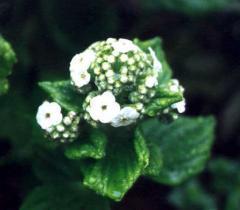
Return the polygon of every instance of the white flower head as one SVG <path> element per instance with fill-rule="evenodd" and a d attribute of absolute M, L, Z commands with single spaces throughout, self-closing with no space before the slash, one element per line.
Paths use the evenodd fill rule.
<path fill-rule="evenodd" d="M 148 47 L 151 56 L 153 60 L 153 69 L 157 72 L 163 71 L 162 70 L 162 65 L 160 61 L 158 59 L 155 52 L 154 51 L 150 46 L 149 49 Z"/>
<path fill-rule="evenodd" d="M 125 107 L 121 109 L 119 113 L 116 117 L 112 119 L 111 125 L 114 127 L 126 126 L 131 124 L 135 122 L 136 122 L 136 121 L 140 114 L 136 111 L 137 110 L 131 107 Z"/>
<path fill-rule="evenodd" d="M 61 108 L 60 105 L 55 102 L 49 103 L 51 102 L 46 101 L 41 105 L 39 106 L 38 111 L 36 117 L 38 123 L 41 127 L 42 129 L 47 130 L 51 128 L 53 126 L 57 125 L 61 123 L 63 117 L 61 112 Z"/>
<path fill-rule="evenodd" d="M 186 104 L 185 100 L 183 100 L 181 101 L 173 104 L 170 106 L 174 109 L 177 109 L 178 112 L 181 113 L 185 112 L 186 108 Z"/>
<path fill-rule="evenodd" d="M 158 81 L 157 76 L 147 76 L 146 80 L 145 81 L 145 86 L 149 88 L 151 88 L 157 85 L 158 85 Z"/>
<path fill-rule="evenodd" d="M 131 41 L 127 39 L 119 39 L 119 40 L 113 43 L 112 42 L 112 47 L 113 47 L 115 52 L 124 53 L 126 53 L 130 51 L 135 51 L 139 50 L 139 47 L 136 45 Z"/>
<path fill-rule="evenodd" d="M 120 109 L 120 105 L 115 101 L 115 98 L 111 91 L 107 91 L 100 95 L 93 97 L 90 101 L 90 105 L 88 109 L 88 111 L 90 115 L 93 120 L 102 122 L 103 123 L 107 123 L 111 122 L 114 117 L 119 114 Z"/>
<path fill-rule="evenodd" d="M 96 55 L 95 54 L 92 50 L 87 50 L 82 53 L 78 54 L 77 54 L 73 57 L 70 63 L 70 74 L 73 84 L 80 88 L 81 87 L 89 83 L 90 81 L 90 75 L 88 72 L 88 70 L 92 63 L 95 59 Z"/>

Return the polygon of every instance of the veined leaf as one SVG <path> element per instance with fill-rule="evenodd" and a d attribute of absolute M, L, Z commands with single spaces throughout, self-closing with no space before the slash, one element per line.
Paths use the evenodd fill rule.
<path fill-rule="evenodd" d="M 158 58 L 162 65 L 162 72 L 160 73 L 159 80 L 159 84 L 162 84 L 166 82 L 170 79 L 172 75 L 172 71 L 168 63 L 167 62 L 164 52 L 162 48 L 162 42 L 160 38 L 158 37 L 157 37 L 144 41 L 142 41 L 138 39 L 134 39 L 134 43 L 138 45 L 144 52 L 149 53 L 149 48 L 152 48 L 156 54 L 157 58 Z"/>
<path fill-rule="evenodd" d="M 78 182 L 74 183 L 57 185 L 46 185 L 35 188 L 29 195 L 21 206 L 20 210 L 100 210 L 98 209 L 105 210 L 110 210 L 110 206 L 108 200 L 96 195 L 95 193 L 86 189 Z"/>
<path fill-rule="evenodd" d="M 94 162 L 94 163 L 83 169 L 84 177 L 84 185 L 85 185 L 94 190 L 103 196 L 107 196 L 116 201 L 120 201 L 124 195 L 128 190 L 131 187 L 141 174 L 144 168 L 148 165 L 149 157 L 149 152 L 144 139 L 140 131 L 136 129 L 135 135 L 131 136 L 127 130 L 125 132 L 122 128 L 120 129 L 114 129 L 113 133 L 109 136 L 111 136 L 108 141 L 106 152 L 106 156 L 103 158 Z"/>
<path fill-rule="evenodd" d="M 82 111 L 82 108 L 83 98 L 74 88 L 71 84 L 70 81 L 66 80 L 68 81 L 47 82 L 41 82 L 39 83 L 40 87 L 44 90 L 51 96 L 54 101 L 58 103 L 67 110 L 72 111 L 78 112 Z"/>
<path fill-rule="evenodd" d="M 151 178 L 160 183 L 172 185 L 178 184 L 182 182 L 188 178 L 202 171 L 209 156 L 214 137 L 214 128 L 215 122 L 212 117 L 203 117 L 193 118 L 183 117 L 169 124 L 164 124 L 156 120 L 151 120 L 147 121 L 142 124 L 142 128 L 145 138 L 151 143 L 155 144 L 161 152 L 163 160 L 163 165 L 158 176 L 150 176 Z"/>
<path fill-rule="evenodd" d="M 85 140 L 81 139 L 75 143 L 72 144 L 66 147 L 65 152 L 66 157 L 67 157 L 70 159 L 76 159 L 89 158 L 89 157 L 97 159 L 104 157 L 107 138 L 106 138 L 105 134 L 98 129 L 91 129 L 91 133 L 88 135 L 91 137 L 85 137 L 90 139 Z"/>

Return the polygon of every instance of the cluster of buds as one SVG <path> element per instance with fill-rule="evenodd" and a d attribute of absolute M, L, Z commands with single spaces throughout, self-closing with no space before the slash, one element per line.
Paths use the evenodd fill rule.
<path fill-rule="evenodd" d="M 46 132 L 46 136 L 53 140 L 59 141 L 59 142 L 63 143 L 68 142 L 72 142 L 78 137 L 79 131 L 79 127 L 78 127 L 80 120 L 80 118 L 75 112 L 71 111 L 66 114 L 66 116 L 63 116 L 62 111 L 60 105 L 55 102 L 49 103 L 51 102 L 45 101 L 40 107 L 39 105 L 38 112 L 36 117 L 38 123 L 41 127 Z"/>
<path fill-rule="evenodd" d="M 70 62 L 70 73 L 71 83 L 85 99 L 83 104 L 78 105 L 83 107 L 83 112 L 73 115 L 78 117 L 74 122 L 79 122 L 79 117 L 85 118 L 83 119 L 94 126 L 98 126 L 99 123 L 104 124 L 108 124 L 114 127 L 126 126 L 136 122 L 139 119 L 144 117 L 145 113 L 145 107 L 155 98 L 160 79 L 163 68 L 161 63 L 158 59 L 153 49 L 149 47 L 148 52 L 144 51 L 131 41 L 126 39 L 116 39 L 110 38 L 105 41 L 96 42 L 89 47 L 83 52 L 75 55 Z M 60 139 L 64 141 L 74 138 L 73 132 L 78 132 L 69 128 L 74 126 L 72 125 L 69 127 L 64 123 L 64 119 L 56 118 L 47 131 L 52 139 Z M 183 89 L 179 84 L 177 80 L 171 80 L 168 87 L 169 91 L 182 93 Z M 185 101 L 173 104 L 164 111 L 175 110 L 181 113 L 185 108 Z M 41 126 L 40 121 L 38 121 Z"/>

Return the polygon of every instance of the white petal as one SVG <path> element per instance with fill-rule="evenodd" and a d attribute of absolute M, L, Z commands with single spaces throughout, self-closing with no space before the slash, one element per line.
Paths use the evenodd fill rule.
<path fill-rule="evenodd" d="M 156 55 L 156 54 L 151 47 L 147 48 L 149 49 L 151 57 L 152 57 L 153 61 L 153 66 L 154 70 L 157 70 L 155 71 L 160 72 L 162 69 L 162 65 L 160 61 L 158 59 Z"/>
<path fill-rule="evenodd" d="M 145 85 L 146 87 L 151 88 L 157 85 L 158 83 L 157 77 L 153 76 L 149 76 L 146 78 Z"/>

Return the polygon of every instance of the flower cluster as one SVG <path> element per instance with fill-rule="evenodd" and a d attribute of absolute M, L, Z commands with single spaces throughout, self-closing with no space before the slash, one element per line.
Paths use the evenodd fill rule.
<path fill-rule="evenodd" d="M 66 116 L 63 117 L 62 111 L 60 105 L 55 102 L 49 103 L 51 102 L 45 101 L 43 104 L 39 106 L 36 118 L 39 125 L 40 125 L 42 129 L 46 131 L 47 136 L 51 137 L 49 138 L 63 143 L 66 142 L 71 142 L 75 140 L 77 138 L 78 134 L 78 125 L 80 121 L 80 117 L 74 112 L 68 112 Z"/>
<path fill-rule="evenodd" d="M 114 127 L 126 126 L 136 122 L 139 118 L 143 118 L 146 113 L 144 108 L 153 102 L 156 98 L 157 93 L 163 69 L 162 63 L 158 59 L 155 51 L 150 46 L 146 52 L 131 41 L 126 39 L 118 39 L 110 38 L 105 41 L 100 41 L 93 44 L 84 51 L 74 56 L 70 63 L 70 73 L 71 83 L 84 99 L 83 104 L 79 104 L 83 109 L 83 113 L 76 113 L 77 119 L 73 122 L 79 122 L 79 118 L 82 118 L 93 126 L 98 126 L 98 124 L 108 124 Z M 61 107 L 55 103 L 44 102 L 39 108 L 37 116 L 37 120 L 41 127 L 47 131 L 53 139 L 66 139 L 70 137 L 75 138 L 77 128 L 70 131 L 65 128 L 64 120 L 69 119 L 75 119 L 68 116 L 68 118 L 62 116 Z M 169 92 L 182 94 L 183 89 L 179 84 L 177 80 L 171 80 L 168 85 Z M 176 110 L 181 114 L 185 109 L 185 100 L 181 102 L 175 103 L 168 107 L 168 112 Z M 163 112 L 159 111 L 156 115 Z"/>

